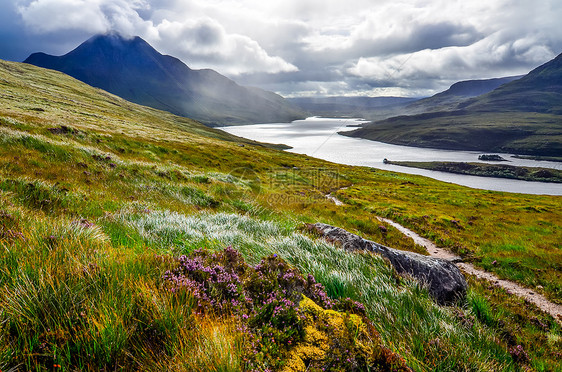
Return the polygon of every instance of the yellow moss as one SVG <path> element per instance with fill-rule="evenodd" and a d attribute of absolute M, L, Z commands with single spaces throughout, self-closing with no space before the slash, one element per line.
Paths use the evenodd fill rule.
<path fill-rule="evenodd" d="M 350 331 L 357 334 L 366 332 L 366 327 L 360 316 L 350 315 L 332 310 L 326 310 L 322 308 L 310 299 L 303 295 L 303 299 L 299 305 L 307 317 L 305 329 L 305 334 L 304 341 L 295 346 L 291 351 L 287 357 L 287 362 L 282 372 L 291 372 L 306 371 L 307 362 L 323 360 L 330 349 L 330 338 L 343 339 L 348 337 Z M 365 345 L 362 343 L 355 343 L 359 350 L 367 355 L 372 354 L 373 348 L 369 345 Z M 320 324 L 324 324 L 331 331 L 331 335 L 327 335 L 327 329 L 319 329 Z"/>
<path fill-rule="evenodd" d="M 288 357 L 287 361 L 283 369 L 282 368 L 282 372 L 289 372 L 306 371 L 306 366 L 303 360 L 298 353 L 294 352 L 291 352 Z"/>
<path fill-rule="evenodd" d="M 299 304 L 300 308 L 304 310 L 307 313 L 311 313 L 309 314 L 316 315 L 326 311 L 323 309 L 313 301 L 309 298 L 303 295 L 303 299 Z"/>
<path fill-rule="evenodd" d="M 321 347 L 328 344 L 328 337 L 313 326 L 307 326 L 305 329 L 305 342 Z"/>

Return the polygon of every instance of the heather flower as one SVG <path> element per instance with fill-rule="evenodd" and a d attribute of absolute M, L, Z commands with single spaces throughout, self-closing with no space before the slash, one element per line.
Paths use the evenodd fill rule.
<path fill-rule="evenodd" d="M 177 258 L 177 266 L 163 275 L 164 286 L 172 292 L 188 291 L 196 301 L 195 313 L 234 316 L 240 324 L 236 326 L 245 337 L 245 357 L 247 370 L 277 370 L 283 366 L 284 355 L 304 341 L 307 316 L 300 305 L 303 298 L 308 298 L 323 309 L 332 309 L 365 317 L 365 306 L 350 299 L 336 300 L 329 298 L 323 286 L 311 275 L 304 276 L 275 254 L 264 258 L 259 264 L 253 267 L 245 263 L 240 253 L 230 246 L 221 251 L 213 253 L 199 248 L 188 256 L 184 255 Z M 344 361 L 356 365 L 355 358 L 351 356 L 346 360 L 338 351 L 334 355 L 326 360 L 328 364 L 339 368 Z M 321 326 L 328 330 L 330 325 L 326 324 Z"/>

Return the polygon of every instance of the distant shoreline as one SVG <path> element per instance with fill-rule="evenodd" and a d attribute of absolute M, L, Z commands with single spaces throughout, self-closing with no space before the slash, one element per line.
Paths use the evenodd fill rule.
<path fill-rule="evenodd" d="M 461 162 L 422 162 L 400 161 L 391 161 L 385 159 L 385 163 L 395 165 L 451 173 L 476 176 L 514 179 L 519 180 L 541 182 L 562 183 L 562 171 L 557 169 L 533 167 L 516 166 L 501 164 L 473 163 Z"/>

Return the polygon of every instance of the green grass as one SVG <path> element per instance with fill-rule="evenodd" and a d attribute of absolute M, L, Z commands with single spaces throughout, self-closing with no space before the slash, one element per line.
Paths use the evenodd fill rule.
<path fill-rule="evenodd" d="M 306 274 L 313 274 L 333 297 L 350 297 L 364 303 L 386 347 L 403 356 L 414 370 L 516 370 L 530 366 L 539 370 L 558 370 L 560 329 L 552 319 L 526 304 L 523 312 L 517 300 L 485 286 L 474 285 L 465 303 L 445 309 L 434 304 L 423 287 L 397 275 L 379 257 L 347 253 L 300 231 L 304 223 L 323 222 L 337 225 L 391 247 L 424 252 L 392 227 L 379 222 L 375 216 L 389 217 L 502 277 L 518 281 L 558 302 L 562 300 L 560 197 L 508 194 L 470 189 L 416 176 L 333 164 L 243 140 L 166 113 L 134 105 L 59 74 L 16 63 L 0 63 L 0 121 L 0 371 L 16 367 L 27 370 L 61 369 L 65 370 L 138 369 L 140 365 L 149 370 L 238 370 L 244 340 L 228 318 L 201 319 L 192 313 L 193 299 L 171 294 L 162 289 L 162 274 L 175 265 L 174 257 L 201 248 L 218 250 L 232 244 L 252 265 L 274 252 Z M 329 192 L 346 203 L 340 208 L 324 197 Z M 48 130 L 64 125 L 74 130 L 58 134 Z M 520 344 L 529 358 L 514 357 Z"/>

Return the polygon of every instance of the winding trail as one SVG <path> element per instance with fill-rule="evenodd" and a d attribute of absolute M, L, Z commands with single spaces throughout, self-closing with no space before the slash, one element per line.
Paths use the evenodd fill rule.
<path fill-rule="evenodd" d="M 509 293 L 520 297 L 534 304 L 543 311 L 551 315 L 558 323 L 562 324 L 562 305 L 556 304 L 550 301 L 544 296 L 528 288 L 526 288 L 512 281 L 500 279 L 496 275 L 480 269 L 469 263 L 462 262 L 462 258 L 442 248 L 437 247 L 433 242 L 423 237 L 411 230 L 387 218 L 377 217 L 379 221 L 387 223 L 395 228 L 405 235 L 413 239 L 415 243 L 426 248 L 430 256 L 447 260 L 453 263 L 466 273 L 491 282 L 495 285 L 504 289 Z M 341 206 L 345 204 L 331 194 L 325 196 L 337 205 Z"/>
<path fill-rule="evenodd" d="M 344 203 L 337 199 L 337 198 L 330 194 L 326 194 L 325 197 L 330 200 L 337 206 L 343 206 L 344 204 Z"/>
<path fill-rule="evenodd" d="M 562 325 L 562 306 L 551 302 L 542 295 L 520 285 L 510 281 L 501 279 L 493 274 L 477 268 L 471 264 L 462 262 L 462 258 L 442 248 L 437 247 L 434 243 L 401 225 L 391 220 L 380 217 L 376 217 L 380 221 L 385 222 L 394 227 L 405 235 L 411 237 L 415 243 L 426 248 L 430 256 L 444 259 L 453 262 L 463 271 L 478 278 L 485 279 L 504 289 L 509 293 L 523 298 L 534 304 L 542 310 L 553 316 Z"/>

